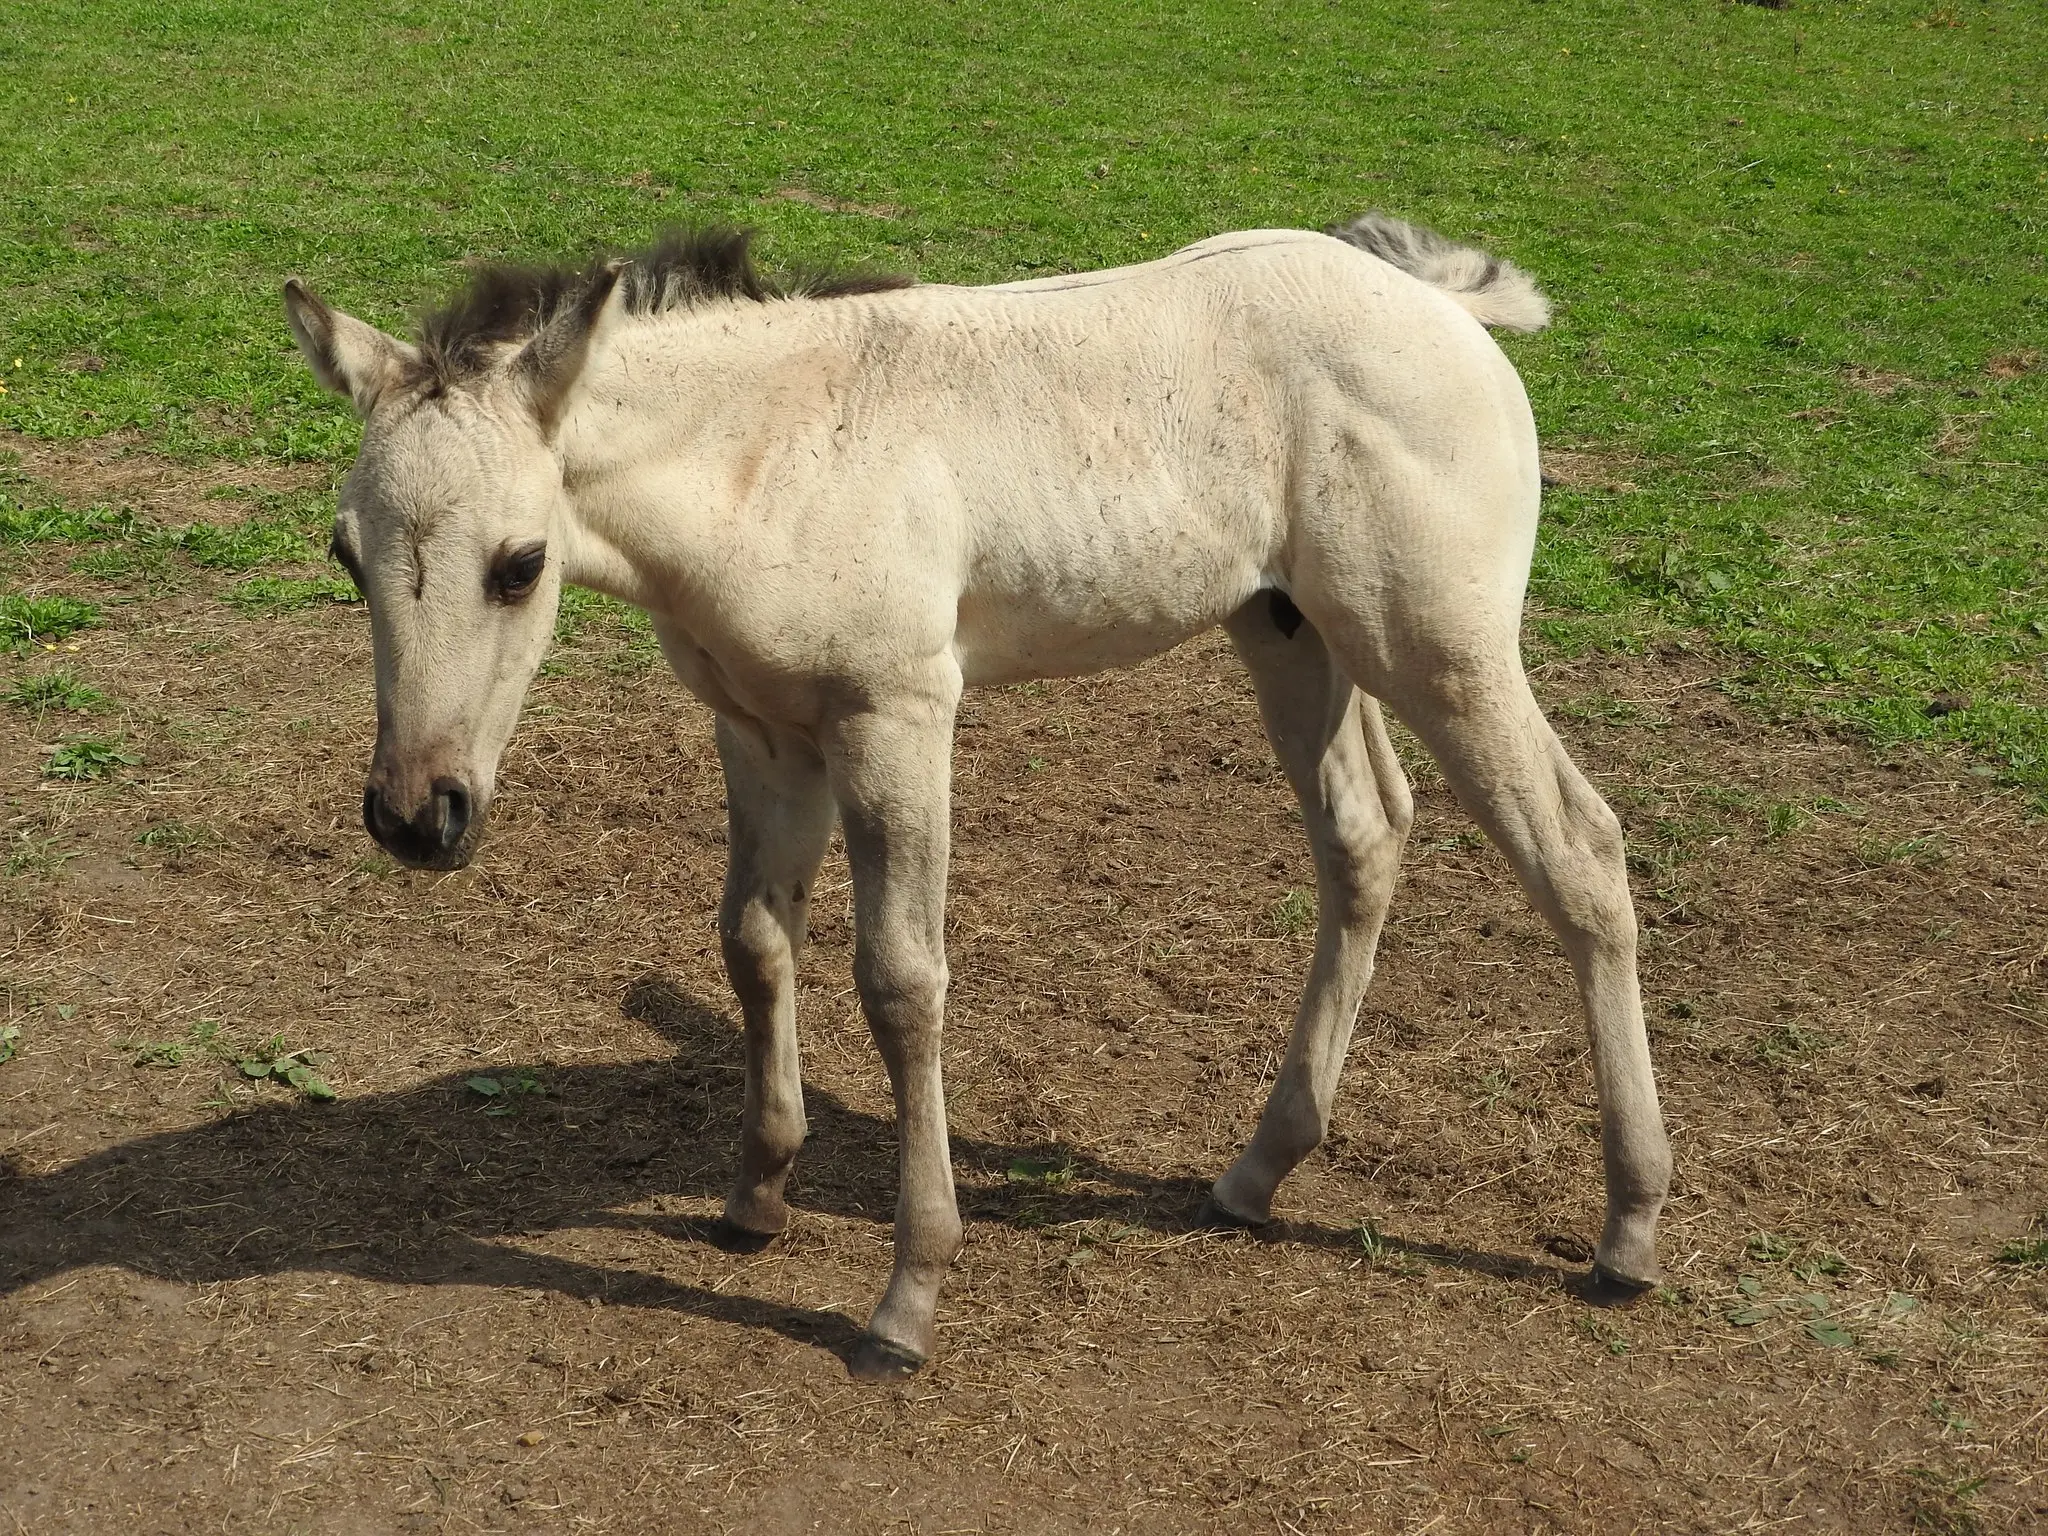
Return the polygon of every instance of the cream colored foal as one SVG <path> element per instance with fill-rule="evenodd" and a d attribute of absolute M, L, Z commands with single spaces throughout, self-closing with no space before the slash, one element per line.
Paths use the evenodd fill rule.
<path fill-rule="evenodd" d="M 1278 229 L 1223 235 L 1141 266 L 975 289 L 860 277 L 770 284 L 733 231 L 672 237 L 650 254 L 577 272 L 489 270 L 408 344 L 328 307 L 295 280 L 285 286 L 291 328 L 321 382 L 351 398 L 367 425 L 340 499 L 334 546 L 370 602 L 380 727 L 363 806 L 369 832 L 409 864 L 452 869 L 471 856 L 490 802 L 496 765 L 549 639 L 564 580 L 645 608 L 679 677 L 716 711 L 732 829 L 721 938 L 745 1025 L 747 1070 L 739 1169 L 724 1218 L 737 1235 L 767 1238 L 787 1223 L 783 1189 L 805 1133 L 793 1001 L 808 891 L 835 822 L 843 826 L 855 893 L 857 988 L 894 1088 L 900 1151 L 894 1273 L 850 1368 L 873 1379 L 914 1371 L 933 1349 L 937 1295 L 961 1241 L 939 1068 L 953 715 L 964 687 L 1127 665 L 1222 624 L 1250 668 L 1271 742 L 1299 798 L 1318 870 L 1318 941 L 1284 1062 L 1251 1144 L 1213 1187 L 1211 1220 L 1267 1222 L 1277 1185 L 1322 1138 L 1411 819 L 1410 793 L 1380 718 L 1382 700 L 1416 731 L 1565 943 L 1584 998 L 1603 1123 L 1608 1208 L 1595 1268 L 1623 1285 L 1649 1284 L 1670 1166 L 1638 999 L 1635 925 L 1617 820 L 1569 760 L 1525 684 L 1517 636 L 1540 499 L 1536 433 L 1518 376 L 1483 327 L 1540 328 L 1548 308 L 1524 273 L 1412 226 L 1371 215 L 1331 235 Z"/>

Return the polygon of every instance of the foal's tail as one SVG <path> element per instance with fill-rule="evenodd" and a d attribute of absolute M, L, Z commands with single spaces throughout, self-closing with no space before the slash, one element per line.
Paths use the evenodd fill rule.
<path fill-rule="evenodd" d="M 1445 292 L 1485 325 L 1523 332 L 1539 331 L 1547 325 L 1550 315 L 1549 303 L 1530 276 L 1512 264 L 1471 247 L 1460 245 L 1429 229 L 1375 211 L 1366 213 L 1348 225 L 1334 227 L 1328 232 Z"/>

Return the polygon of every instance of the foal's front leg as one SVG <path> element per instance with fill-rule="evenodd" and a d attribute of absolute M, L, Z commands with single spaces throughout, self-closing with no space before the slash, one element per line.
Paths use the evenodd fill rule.
<path fill-rule="evenodd" d="M 829 841 L 835 811 L 823 762 L 805 741 L 752 735 L 720 717 L 715 734 L 727 784 L 729 863 L 719 923 L 724 961 L 744 1019 L 746 1071 L 739 1174 L 725 1207 L 724 1224 L 734 1246 L 754 1246 L 782 1231 L 788 1220 L 783 1189 L 806 1132 L 795 1021 L 795 966 L 806 935 L 808 892 Z"/>
<path fill-rule="evenodd" d="M 948 835 L 951 728 L 955 692 L 888 713 L 869 712 L 840 722 L 828 735 L 827 758 L 844 825 L 856 917 L 855 978 L 866 1016 L 891 1079 L 896 1109 L 900 1180 L 894 1232 L 894 1271 L 848 1368 L 858 1379 L 885 1380 L 913 1373 L 933 1351 L 938 1293 L 963 1239 L 952 1176 L 939 1054 L 947 970 L 943 941 Z"/>

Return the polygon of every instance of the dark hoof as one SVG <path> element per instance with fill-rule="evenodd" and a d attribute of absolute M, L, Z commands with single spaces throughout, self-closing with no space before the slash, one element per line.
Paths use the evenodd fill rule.
<path fill-rule="evenodd" d="M 863 1336 L 848 1360 L 849 1375 L 856 1380 L 868 1382 L 886 1382 L 902 1380 L 917 1373 L 924 1363 L 924 1357 L 897 1343 L 869 1334 Z"/>
<path fill-rule="evenodd" d="M 722 1217 L 709 1224 L 704 1234 L 710 1243 L 721 1250 L 732 1254 L 747 1255 L 760 1253 L 774 1243 L 781 1234 L 756 1232 L 738 1225 Z"/>
<path fill-rule="evenodd" d="M 1656 1289 L 1661 1282 L 1658 1277 L 1640 1278 L 1623 1276 L 1596 1262 L 1591 1268 L 1587 1284 L 1588 1298 L 1600 1304 L 1617 1305 L 1631 1302 Z"/>
<path fill-rule="evenodd" d="M 1196 1228 L 1222 1232 L 1258 1231 L 1271 1225 L 1270 1220 L 1259 1221 L 1241 1216 L 1218 1203 L 1213 1196 L 1206 1197 L 1193 1222 Z"/>

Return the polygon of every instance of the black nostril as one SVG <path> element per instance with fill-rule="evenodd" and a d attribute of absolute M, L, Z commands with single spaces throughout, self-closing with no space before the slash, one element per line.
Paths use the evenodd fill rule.
<path fill-rule="evenodd" d="M 403 821 L 392 812 L 389 803 L 375 786 L 365 788 L 363 803 L 363 821 L 365 829 L 373 839 L 383 844 L 402 827 Z"/>
<path fill-rule="evenodd" d="M 471 820 L 471 797 L 466 787 L 457 781 L 444 779 L 435 781 L 431 810 L 433 821 L 437 824 L 438 840 L 442 849 L 452 849 L 461 841 Z"/>

